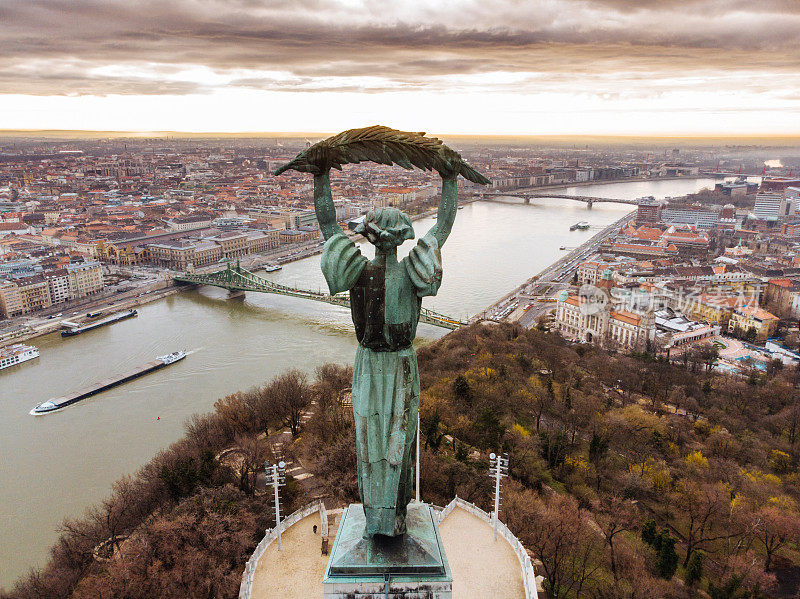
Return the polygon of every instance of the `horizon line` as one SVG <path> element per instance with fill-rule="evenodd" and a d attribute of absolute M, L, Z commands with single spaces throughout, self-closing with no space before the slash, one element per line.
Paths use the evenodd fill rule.
<path fill-rule="evenodd" d="M 611 133 L 561 134 L 555 133 L 543 134 L 521 133 L 517 134 L 507 133 L 432 133 L 436 136 L 465 138 L 551 139 L 574 140 L 599 139 L 638 140 L 752 140 L 781 140 L 800 143 L 800 133 L 778 135 L 774 134 L 703 133 L 663 134 L 619 134 Z M 318 137 L 334 135 L 337 131 L 211 131 L 153 130 L 64 129 L 41 128 L 43 129 L 0 129 L 0 136 L 43 135 L 77 135 L 87 137 L 95 136 L 138 137 L 274 137 Z"/>

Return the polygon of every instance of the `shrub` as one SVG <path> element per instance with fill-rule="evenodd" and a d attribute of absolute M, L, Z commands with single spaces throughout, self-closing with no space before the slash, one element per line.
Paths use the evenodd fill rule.
<path fill-rule="evenodd" d="M 658 545 L 658 570 L 661 577 L 668 580 L 672 578 L 677 569 L 678 561 L 678 556 L 675 550 L 676 539 L 670 535 L 668 531 L 664 529 L 659 536 Z"/>
<path fill-rule="evenodd" d="M 703 575 L 703 565 L 704 553 L 701 551 L 694 551 L 691 556 L 687 565 L 685 575 L 685 582 L 690 587 L 701 580 Z"/>
<path fill-rule="evenodd" d="M 641 535 L 642 540 L 646 543 L 651 546 L 655 546 L 656 538 L 658 535 L 656 522 L 652 518 L 645 521 L 645 522 L 642 528 Z"/>

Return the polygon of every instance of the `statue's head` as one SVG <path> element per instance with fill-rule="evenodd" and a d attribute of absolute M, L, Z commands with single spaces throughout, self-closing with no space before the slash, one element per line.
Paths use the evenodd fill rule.
<path fill-rule="evenodd" d="M 413 239 L 415 235 L 410 218 L 405 213 L 394 207 L 375 208 L 367 213 L 363 222 L 356 227 L 355 232 L 362 234 L 380 251 L 387 251 L 400 245 L 407 239 Z"/>

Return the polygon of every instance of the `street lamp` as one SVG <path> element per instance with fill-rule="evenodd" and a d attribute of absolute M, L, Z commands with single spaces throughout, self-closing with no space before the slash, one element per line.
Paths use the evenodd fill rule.
<path fill-rule="evenodd" d="M 282 550 L 281 535 L 280 507 L 279 498 L 279 487 L 285 486 L 285 467 L 286 465 L 284 461 L 281 461 L 277 464 L 269 465 L 268 462 L 265 466 L 267 478 L 267 484 L 272 484 L 274 492 L 275 516 L 278 550 Z"/>
<path fill-rule="evenodd" d="M 416 502 L 420 503 L 421 499 L 420 490 L 420 420 L 419 409 L 418 414 L 416 436 L 416 463 L 415 482 Z"/>
<path fill-rule="evenodd" d="M 493 519 L 493 532 L 495 541 L 497 536 L 497 529 L 499 518 L 500 496 L 500 484 L 501 478 L 508 476 L 508 454 L 497 455 L 492 452 L 489 457 L 490 463 L 489 474 L 495 478 L 494 504 Z"/>

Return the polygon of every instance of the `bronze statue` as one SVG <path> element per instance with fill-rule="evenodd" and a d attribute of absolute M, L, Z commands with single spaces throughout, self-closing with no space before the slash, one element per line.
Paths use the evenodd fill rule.
<path fill-rule="evenodd" d="M 488 180 L 464 162 L 460 155 L 435 138 L 380 126 L 345 131 L 310 147 L 288 163 L 275 171 L 276 176 L 289 168 L 313 174 L 315 211 L 326 242 L 321 261 L 321 267 L 332 294 L 349 291 L 352 316 L 359 344 L 354 365 L 352 398 L 355 422 L 358 483 L 366 520 L 366 535 L 398 536 L 406 533 L 406 507 L 413 495 L 413 456 L 420 391 L 416 354 L 413 347 L 423 297 L 436 295 L 442 280 L 441 249 L 450 233 L 457 211 L 457 178 L 459 174 L 476 183 L 487 184 Z M 369 212 L 355 231 L 364 235 L 375 247 L 375 258 L 370 262 L 336 222 L 329 177 L 329 169 L 364 161 L 437 171 L 442 176 L 442 191 L 437 222 L 402 261 L 397 259 L 397 247 L 415 236 L 410 218 L 395 207 L 378 208 Z"/>

